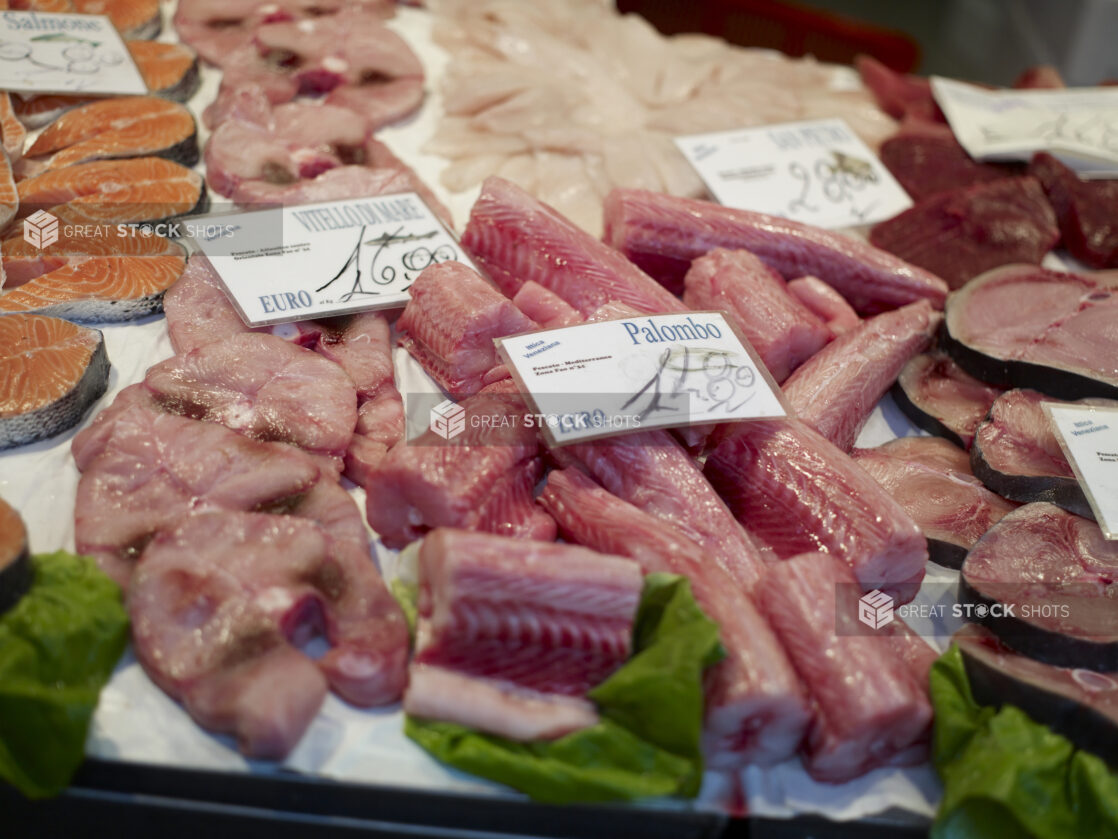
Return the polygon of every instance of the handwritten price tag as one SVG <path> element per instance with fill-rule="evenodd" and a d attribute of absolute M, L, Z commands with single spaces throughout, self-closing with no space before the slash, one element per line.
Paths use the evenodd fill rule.
<path fill-rule="evenodd" d="M 1085 406 L 1043 402 L 1042 407 L 1048 416 L 1063 450 L 1106 538 L 1112 540 L 1118 539 L 1118 408 L 1097 406 Z"/>
<path fill-rule="evenodd" d="M 1036 151 L 1048 151 L 1085 177 L 1118 177 L 1118 88 L 1088 88 L 1068 90 L 987 90 L 961 82 L 937 77 L 932 79 L 932 90 L 961 145 L 976 159 L 1029 160 Z"/>
<path fill-rule="evenodd" d="M 719 202 L 727 206 L 782 216 L 829 229 L 871 224 L 893 216 L 911 206 L 910 198 L 877 158 L 841 119 L 830 119 L 680 137 L 674 141 Z"/>
<path fill-rule="evenodd" d="M 421 271 L 436 262 L 458 261 L 474 267 L 455 239 L 416 193 L 403 193 L 394 195 L 197 218 L 184 222 L 186 233 L 212 263 L 232 301 L 247 324 L 257 326 L 334 315 L 361 310 L 392 308 L 407 304 L 409 288 Z M 203 230 L 198 234 L 191 232 L 192 226 Z"/>
<path fill-rule="evenodd" d="M 497 344 L 524 392 L 531 397 L 542 420 L 540 424 L 553 446 L 651 428 L 679 426 L 788 415 L 778 389 L 750 346 L 738 336 L 719 312 L 695 312 L 684 315 L 653 315 L 549 330 L 499 340 Z"/>

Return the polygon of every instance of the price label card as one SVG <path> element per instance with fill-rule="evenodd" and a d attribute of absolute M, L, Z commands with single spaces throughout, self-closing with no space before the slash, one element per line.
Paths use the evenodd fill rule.
<path fill-rule="evenodd" d="M 887 219 L 912 206 L 912 200 L 877 158 L 842 119 L 828 119 L 680 137 L 675 139 L 675 143 L 722 205 L 785 217 L 824 228 L 839 228 L 870 224 Z"/>
<path fill-rule="evenodd" d="M 1061 445 L 1106 538 L 1111 540 L 1118 539 L 1118 407 L 1096 407 L 1055 403 L 1043 403 L 1043 408 L 1048 415 Z"/>
<path fill-rule="evenodd" d="M 248 325 L 257 326 L 364 310 L 400 307 L 409 300 L 408 289 L 421 271 L 432 264 L 453 260 L 475 267 L 456 240 L 416 193 L 400 194 L 192 218 L 180 224 L 182 236 L 192 239 L 214 266 L 230 298 Z"/>
<path fill-rule="evenodd" d="M 32 93 L 75 93 L 122 95 L 140 95 L 148 93 L 148 88 L 118 32 L 107 16 L 5 10 L 0 13 L 0 89 Z"/>
<path fill-rule="evenodd" d="M 1028 160 L 1038 151 L 1050 152 L 1084 177 L 1118 177 L 1118 87 L 1059 90 L 987 90 L 964 83 L 935 76 L 932 80 L 933 94 L 948 120 L 957 139 L 973 158 L 995 160 Z"/>
<path fill-rule="evenodd" d="M 737 335 L 721 313 L 696 312 L 646 316 L 572 326 L 500 339 L 497 344 L 517 382 L 535 404 L 542 428 L 553 446 L 645 429 L 788 415 L 779 390 L 749 344 Z"/>

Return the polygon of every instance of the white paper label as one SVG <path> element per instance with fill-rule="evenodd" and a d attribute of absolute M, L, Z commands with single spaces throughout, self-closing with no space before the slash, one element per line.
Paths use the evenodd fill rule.
<path fill-rule="evenodd" d="M 958 141 L 973 158 L 995 160 L 1029 160 L 1036 151 L 1048 151 L 1085 177 L 1118 177 L 1118 88 L 1109 87 L 1066 90 L 987 90 L 965 83 L 933 77 L 932 90 Z"/>
<path fill-rule="evenodd" d="M 107 16 L 16 11 L 3 11 L 0 37 L 0 88 L 11 91 L 35 93 L 80 93 L 123 95 L 148 94 L 148 88 L 118 32 Z"/>
<path fill-rule="evenodd" d="M 1049 416 L 1061 445 L 1095 514 L 1100 527 L 1107 539 L 1118 539 L 1118 408 L 1043 403 L 1043 408 Z"/>
<path fill-rule="evenodd" d="M 737 336 L 721 313 L 694 312 L 686 314 L 653 315 L 567 327 L 501 339 L 497 342 L 516 379 L 535 404 L 551 443 L 557 445 L 644 429 L 787 415 L 777 388 L 749 345 Z"/>
<path fill-rule="evenodd" d="M 188 219 L 183 225 L 218 273 L 233 303 L 247 324 L 255 326 L 406 305 L 408 289 L 421 271 L 432 264 L 453 260 L 474 267 L 462 248 L 416 193 L 399 194 Z"/>
<path fill-rule="evenodd" d="M 721 205 L 776 215 L 821 227 L 838 228 L 870 224 L 889 218 L 912 206 L 911 198 L 842 119 L 828 119 L 680 137 L 674 141 Z"/>

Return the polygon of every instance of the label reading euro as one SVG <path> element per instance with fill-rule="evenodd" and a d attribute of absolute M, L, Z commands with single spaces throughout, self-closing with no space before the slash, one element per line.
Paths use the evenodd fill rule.
<path fill-rule="evenodd" d="M 543 429 L 552 446 L 643 430 L 787 416 L 779 390 L 749 344 L 734 331 L 721 313 L 693 312 L 684 314 L 645 315 L 555 329 L 500 339 L 497 346 L 521 388 L 533 402 L 538 414 L 549 418 Z"/>
<path fill-rule="evenodd" d="M 1049 417 L 1058 439 L 1105 537 L 1111 540 L 1118 539 L 1118 408 L 1048 403 L 1043 403 L 1043 408 Z"/>
<path fill-rule="evenodd" d="M 6 10 L 0 13 L 0 89 L 24 93 L 72 93 L 118 95 L 141 95 L 149 92 L 144 80 L 118 32 L 106 15 L 96 15 Z"/>
<path fill-rule="evenodd" d="M 203 231 L 190 237 L 212 264 L 244 322 L 252 327 L 405 305 L 409 299 L 408 289 L 425 267 L 453 260 L 474 267 L 455 238 L 415 192 L 381 196 L 192 218 L 185 228 Z"/>
<path fill-rule="evenodd" d="M 842 228 L 866 225 L 889 218 L 913 206 L 909 196 L 878 159 L 842 119 L 826 119 L 678 137 L 674 141 L 718 201 L 725 206 L 779 216 L 825 228 Z"/>

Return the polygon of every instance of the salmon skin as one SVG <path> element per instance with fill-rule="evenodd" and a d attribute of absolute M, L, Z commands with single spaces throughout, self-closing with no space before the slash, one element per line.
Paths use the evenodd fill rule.
<path fill-rule="evenodd" d="M 198 173 L 177 163 L 159 157 L 140 157 L 121 160 L 92 161 L 46 172 L 18 183 L 21 217 L 44 208 L 63 222 L 77 224 L 135 223 L 161 221 L 204 210 L 207 204 L 203 179 Z"/>
<path fill-rule="evenodd" d="M 191 167 L 199 158 L 194 118 L 185 106 L 164 99 L 149 96 L 106 99 L 88 103 L 68 111 L 46 127 L 27 151 L 20 168 L 28 175 L 94 160 L 151 156 L 163 157 Z"/>
<path fill-rule="evenodd" d="M 787 279 L 813 275 L 833 286 L 860 314 L 873 314 L 924 299 L 941 310 L 948 291 L 945 281 L 931 273 L 849 236 L 778 217 L 726 207 L 705 201 L 675 197 L 642 190 L 614 189 L 605 200 L 605 241 L 625 254 L 640 267 L 669 287 L 683 278 L 692 260 L 715 248 L 743 249 L 751 252 Z"/>
<path fill-rule="evenodd" d="M 125 43 L 151 94 L 177 102 L 186 102 L 196 91 L 200 82 L 197 54 L 184 45 L 151 41 L 136 40 Z M 13 97 L 12 106 L 20 122 L 29 128 L 39 128 L 51 122 L 68 109 L 99 100 L 99 97 L 72 95 L 43 94 Z"/>
<path fill-rule="evenodd" d="M 34 573 L 31 563 L 26 528 L 18 513 L 0 498 L 0 615 L 14 606 L 29 589 L 34 579 Z"/>
<path fill-rule="evenodd" d="M 92 404 L 106 391 L 109 373 L 109 362 L 101 331 L 75 325 L 66 321 L 36 314 L 12 314 L 0 316 L 0 449 L 22 445 L 53 436 L 77 424 Z"/>
<path fill-rule="evenodd" d="M 107 15 L 124 39 L 152 39 L 159 35 L 162 29 L 162 17 L 158 0 L 69 0 L 73 5 L 73 11 L 86 14 Z"/>

